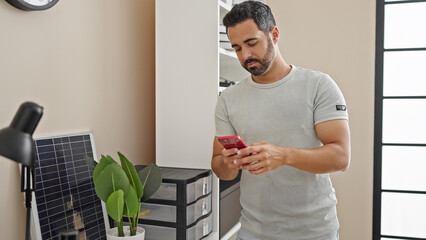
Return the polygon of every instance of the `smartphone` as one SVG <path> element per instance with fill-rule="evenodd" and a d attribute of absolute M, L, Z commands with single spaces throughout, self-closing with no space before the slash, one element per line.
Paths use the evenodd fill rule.
<path fill-rule="evenodd" d="M 218 137 L 218 141 L 225 147 L 223 148 L 230 149 L 235 148 L 239 149 L 246 148 L 247 146 L 242 139 L 237 135 L 233 135 L 235 136 L 228 136 Z"/>

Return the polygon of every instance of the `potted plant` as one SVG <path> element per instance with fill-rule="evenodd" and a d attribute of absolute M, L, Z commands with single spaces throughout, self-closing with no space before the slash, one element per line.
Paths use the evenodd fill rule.
<path fill-rule="evenodd" d="M 157 191 L 161 184 L 162 180 L 161 172 L 157 165 L 153 164 L 148 165 L 142 170 L 138 172 L 130 161 L 122 154 L 118 152 L 121 164 L 121 166 L 110 156 L 102 156 L 98 164 L 94 164 L 93 179 L 97 196 L 106 204 L 106 209 L 109 216 L 117 223 L 117 227 L 110 229 L 107 233 L 107 240 L 122 239 L 126 237 L 129 239 L 144 239 L 145 231 L 140 227 L 138 227 L 138 221 L 141 211 L 141 203 L 151 197 Z M 129 226 L 123 226 L 123 216 L 127 216 L 129 222 Z"/>

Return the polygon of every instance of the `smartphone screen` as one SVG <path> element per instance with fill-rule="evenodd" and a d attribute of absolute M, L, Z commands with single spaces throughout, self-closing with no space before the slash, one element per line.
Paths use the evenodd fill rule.
<path fill-rule="evenodd" d="M 218 141 L 225 147 L 223 148 L 230 149 L 234 148 L 241 149 L 247 147 L 247 146 L 242 139 L 237 135 L 233 135 L 235 136 L 230 136 L 218 137 Z"/>

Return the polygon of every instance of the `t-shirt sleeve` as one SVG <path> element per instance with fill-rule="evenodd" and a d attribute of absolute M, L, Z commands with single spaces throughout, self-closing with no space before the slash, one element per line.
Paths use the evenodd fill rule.
<path fill-rule="evenodd" d="M 315 125 L 329 120 L 344 119 L 348 120 L 348 113 L 346 103 L 343 95 L 338 86 L 330 76 L 325 74 L 320 80 L 318 84 L 317 93 L 314 102 L 314 123 Z"/>
<path fill-rule="evenodd" d="M 216 106 L 215 117 L 216 135 L 217 137 L 224 136 L 236 135 L 236 132 L 234 128 L 231 123 L 229 118 L 225 100 L 224 97 L 220 96 L 219 95 L 218 100 Z"/>

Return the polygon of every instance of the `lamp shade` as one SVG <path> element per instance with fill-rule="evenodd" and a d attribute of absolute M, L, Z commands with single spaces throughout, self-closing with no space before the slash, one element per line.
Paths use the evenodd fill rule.
<path fill-rule="evenodd" d="M 19 108 L 9 127 L 0 130 L 0 155 L 15 161 L 29 167 L 33 167 L 34 163 L 34 144 L 32 135 L 40 120 L 43 113 L 43 108 L 40 106 L 32 102 L 24 102 Z"/>

